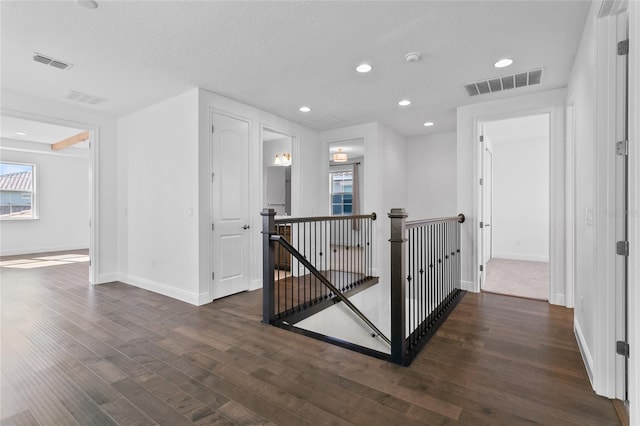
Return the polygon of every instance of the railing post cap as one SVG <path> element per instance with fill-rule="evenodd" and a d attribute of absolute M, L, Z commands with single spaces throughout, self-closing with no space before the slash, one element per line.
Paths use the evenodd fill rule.
<path fill-rule="evenodd" d="M 408 216 L 404 208 L 392 208 L 390 212 L 389 214 L 388 212 L 388 217 L 393 219 L 396 218 L 404 218 L 408 217 Z"/>
<path fill-rule="evenodd" d="M 260 212 L 261 216 L 275 216 L 276 214 L 275 209 L 269 208 L 265 208 Z"/>

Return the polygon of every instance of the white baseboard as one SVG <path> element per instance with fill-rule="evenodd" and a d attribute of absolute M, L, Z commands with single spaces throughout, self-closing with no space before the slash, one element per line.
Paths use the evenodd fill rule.
<path fill-rule="evenodd" d="M 525 254 L 511 253 L 493 253 L 492 258 L 500 259 L 515 260 L 529 261 L 542 262 L 549 262 L 549 257 L 547 256 L 529 255 Z"/>
<path fill-rule="evenodd" d="M 79 250 L 88 250 L 87 245 L 83 244 L 77 245 L 51 246 L 41 247 L 37 247 L 14 249 L 0 249 L 0 256 L 9 256 L 31 254 L 36 254 L 54 252 L 64 251 Z"/>
<path fill-rule="evenodd" d="M 574 318 L 574 331 L 579 349 L 592 387 L 593 387 L 593 358 L 586 343 L 584 336 L 581 330 L 579 322 Z"/>
<path fill-rule="evenodd" d="M 567 306 L 566 305 L 566 299 L 564 294 L 560 293 L 556 293 L 555 295 L 551 295 L 549 299 L 549 303 L 555 305 L 564 306 L 569 307 Z"/>
<path fill-rule="evenodd" d="M 197 306 L 201 306 L 209 303 L 212 302 L 211 296 L 210 296 L 209 292 L 205 292 L 199 294 Z"/>
<path fill-rule="evenodd" d="M 475 287 L 473 282 L 465 281 L 461 281 L 461 289 L 464 290 L 471 292 L 478 292 Z"/>
<path fill-rule="evenodd" d="M 172 298 L 198 306 L 210 302 L 208 294 L 200 294 L 186 291 L 164 284 L 131 275 L 126 275 L 125 279 L 120 279 L 121 282 Z"/>
<path fill-rule="evenodd" d="M 117 273 L 111 273 L 107 274 L 98 275 L 97 280 L 95 283 L 96 285 L 108 283 L 116 281 L 119 281 L 119 274 Z"/>
<path fill-rule="evenodd" d="M 249 291 L 252 291 L 260 289 L 264 286 L 263 285 L 262 279 L 253 279 L 250 286 Z"/>

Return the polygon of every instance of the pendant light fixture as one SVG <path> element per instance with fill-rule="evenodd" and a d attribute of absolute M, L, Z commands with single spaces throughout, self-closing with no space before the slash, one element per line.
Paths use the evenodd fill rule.
<path fill-rule="evenodd" d="M 333 161 L 336 162 L 346 162 L 348 159 L 348 154 L 342 151 L 343 150 L 342 148 L 338 148 L 338 152 L 333 154 Z"/>

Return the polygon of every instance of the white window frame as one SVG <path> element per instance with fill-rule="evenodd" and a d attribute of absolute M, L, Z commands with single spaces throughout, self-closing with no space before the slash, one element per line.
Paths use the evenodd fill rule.
<path fill-rule="evenodd" d="M 9 216 L 9 217 L 0 216 L 0 221 L 24 221 L 37 220 L 39 219 L 37 189 L 37 164 L 33 163 L 26 163 L 13 161 L 3 160 L 0 163 L 5 164 L 23 166 L 30 166 L 32 169 L 32 180 L 31 199 L 32 203 L 31 205 L 32 215 L 29 217 L 21 217 L 17 216 L 13 217 Z"/>

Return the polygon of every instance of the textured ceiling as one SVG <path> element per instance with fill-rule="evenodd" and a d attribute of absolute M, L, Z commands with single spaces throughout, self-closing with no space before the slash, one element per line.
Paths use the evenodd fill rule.
<path fill-rule="evenodd" d="M 320 130 L 373 121 L 383 122 L 406 136 L 454 130 L 456 106 L 566 86 L 590 2 L 578 1 L 394 1 L 384 2 L 350 1 L 307 2 L 141 1 L 101 1 L 95 10 L 86 9 L 72 1 L 1 1 L 2 89 L 61 100 L 70 89 L 110 99 L 101 106 L 85 106 L 117 117 L 198 86 Z M 462 86 L 467 82 L 544 66 L 544 82 L 537 86 L 468 98 Z M 33 51 L 74 64 L 65 71 L 31 61 Z M 492 68 L 494 60 L 509 56 L 517 61 L 505 71 Z M 373 72 L 362 76 L 353 69 L 363 60 L 375 66 Z M 421 52 L 423 60 L 407 64 L 403 55 L 411 51 Z M 402 98 L 412 99 L 412 105 L 403 109 L 396 104 Z M 297 110 L 300 105 L 309 105 L 313 112 L 304 114 Z M 433 128 L 421 126 L 424 121 L 435 121 Z"/>

